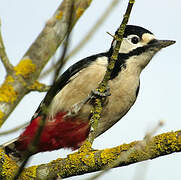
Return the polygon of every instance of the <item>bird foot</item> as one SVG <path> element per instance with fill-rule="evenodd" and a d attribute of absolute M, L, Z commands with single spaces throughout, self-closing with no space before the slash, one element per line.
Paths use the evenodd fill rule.
<path fill-rule="evenodd" d="M 91 152 L 96 151 L 96 150 L 92 148 L 92 145 L 87 139 L 80 147 L 78 150 L 78 153 L 85 152 Z"/>
<path fill-rule="evenodd" d="M 111 95 L 110 91 L 110 87 L 108 85 L 106 89 L 104 92 L 101 92 L 97 90 L 92 90 L 91 93 L 93 96 L 97 96 L 106 97 Z"/>

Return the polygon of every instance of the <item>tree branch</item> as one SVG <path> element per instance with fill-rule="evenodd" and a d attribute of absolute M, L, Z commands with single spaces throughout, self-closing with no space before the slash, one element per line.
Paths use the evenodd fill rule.
<path fill-rule="evenodd" d="M 59 7 L 51 19 L 47 22 L 45 27 L 35 41 L 31 46 L 19 63 L 14 69 L 15 73 L 15 76 L 8 75 L 3 83 L 0 88 L 0 126 L 2 125 L 13 110 L 20 101 L 29 91 L 29 87 L 31 87 L 37 79 L 41 71 L 44 67 L 50 58 L 55 52 L 58 47 L 65 37 L 67 32 L 68 20 L 68 14 L 67 10 L 71 3 L 71 0 L 64 0 Z M 71 27 L 73 27 L 77 21 L 83 13 L 89 6 L 91 2 L 90 0 L 76 0 L 75 2 L 73 14 L 73 19 Z"/>
<path fill-rule="evenodd" d="M 62 159 L 60 158 L 49 163 L 30 167 L 25 169 L 20 177 L 26 179 L 34 180 L 39 179 L 54 179 L 59 176 L 63 178 L 87 173 L 94 172 L 102 170 L 106 166 L 110 166 L 112 162 L 113 162 L 125 153 L 131 149 L 132 149 L 130 153 L 128 153 L 127 158 L 123 158 L 116 167 L 128 166 L 126 165 L 132 164 L 146 160 L 153 159 L 162 156 L 181 151 L 181 130 L 178 131 L 165 133 L 155 136 L 148 141 L 143 140 L 141 141 L 135 141 L 128 144 L 124 144 L 113 148 L 101 150 L 88 151 L 78 152 L 68 155 L 68 157 Z M 0 168 L 0 177 L 2 180 L 7 179 L 13 176 L 17 168 L 13 161 L 0 150 L 0 157 L 1 161 Z M 136 148 L 136 146 L 142 144 L 141 148 Z"/>
<path fill-rule="evenodd" d="M 49 101 L 41 105 L 43 106 L 41 109 L 42 113 L 41 114 L 41 119 L 39 125 L 32 142 L 29 144 L 28 149 L 27 149 L 23 158 L 23 161 L 18 170 L 13 180 L 18 180 L 18 179 L 22 172 L 25 166 L 28 162 L 30 158 L 37 150 L 37 146 L 38 146 L 42 131 L 43 131 L 46 121 L 47 113 L 47 109 L 48 109 L 51 102 L 52 101 Z M 69 43 L 69 39 L 71 30 L 71 27 L 73 18 L 74 2 L 76 1 L 70 1 L 70 4 L 69 4 L 67 9 L 65 10 L 69 13 L 67 14 L 68 20 L 67 18 L 68 23 L 66 33 L 67 31 L 66 39 L 64 43 L 64 48 L 61 56 L 59 60 L 61 62 L 63 61 L 67 51 Z M 59 74 L 60 69 L 62 68 L 60 63 L 60 65 L 57 67 L 56 67 L 52 84 L 53 84 L 53 86 L 56 81 Z M 52 94 L 51 95 L 50 93 L 45 96 L 49 99 L 52 99 Z"/>
<path fill-rule="evenodd" d="M 0 58 L 6 70 L 7 74 L 11 74 L 13 71 L 13 66 L 10 62 L 5 50 L 5 47 L 3 41 L 1 29 L 1 20 L 0 23 Z"/>
<path fill-rule="evenodd" d="M 102 81 L 97 88 L 96 91 L 100 93 L 105 93 L 107 90 L 107 85 L 111 75 L 113 69 L 118 58 L 119 51 L 123 38 L 124 32 L 130 16 L 131 11 L 135 1 L 133 0 L 129 0 L 129 1 L 124 17 L 120 26 L 118 29 L 118 34 L 115 35 L 116 40 L 116 44 L 112 54 L 110 58 L 109 56 L 110 60 L 109 63 L 107 67 L 107 70 L 104 77 Z M 98 121 L 99 121 L 101 117 L 101 114 L 103 107 L 104 102 L 103 104 L 105 98 L 101 96 L 96 96 L 94 102 L 93 109 L 92 107 L 91 114 L 90 123 L 91 129 L 88 137 L 86 142 L 84 143 L 86 144 L 81 147 L 81 150 L 84 150 L 84 147 L 90 148 L 90 147 L 93 142 L 96 135 L 96 133 L 98 125 Z"/>
<path fill-rule="evenodd" d="M 59 61 L 54 65 L 48 69 L 40 75 L 40 78 L 42 78 L 46 76 L 50 73 L 51 73 L 60 63 L 62 67 L 66 62 L 67 62 L 70 57 L 74 56 L 77 52 L 81 50 L 84 45 L 91 39 L 89 38 L 92 38 L 94 34 L 99 28 L 105 20 L 110 14 L 116 6 L 118 4 L 119 0 L 113 0 L 110 5 L 101 16 L 97 21 L 86 35 L 78 44 L 64 59 L 62 63 L 62 61 Z"/>
<path fill-rule="evenodd" d="M 35 81 L 33 85 L 29 87 L 29 91 L 33 91 L 46 92 L 50 89 L 50 86 L 44 84 L 37 81 Z"/>
<path fill-rule="evenodd" d="M 101 172 L 97 173 L 89 178 L 85 179 L 88 180 L 94 180 L 105 174 L 105 172 L 106 172 L 115 167 L 119 166 L 120 162 L 124 161 L 128 161 L 127 160 L 130 154 L 136 151 L 141 151 L 143 146 L 144 146 L 149 143 L 152 139 L 152 137 L 161 126 L 163 126 L 163 122 L 161 120 L 156 127 L 150 131 L 146 133 L 146 134 L 143 140 L 138 142 L 131 148 L 123 153 L 121 153 L 119 157 L 103 168 Z"/>

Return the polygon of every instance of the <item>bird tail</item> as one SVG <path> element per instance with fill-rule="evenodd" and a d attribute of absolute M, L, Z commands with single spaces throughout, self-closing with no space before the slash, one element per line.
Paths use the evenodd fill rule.
<path fill-rule="evenodd" d="M 20 165 L 23 161 L 23 156 L 22 152 L 21 152 L 16 149 L 16 145 L 18 137 L 16 138 L 15 138 L 1 145 L 0 144 L 0 148 L 2 148 L 9 157 L 13 159 L 16 163 Z"/>

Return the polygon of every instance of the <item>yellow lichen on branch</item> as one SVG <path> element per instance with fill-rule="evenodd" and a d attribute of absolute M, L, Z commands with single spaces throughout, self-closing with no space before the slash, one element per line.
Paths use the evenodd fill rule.
<path fill-rule="evenodd" d="M 104 149 L 106 150 L 102 151 L 101 156 L 101 160 L 103 164 L 108 164 L 114 161 L 118 154 L 119 156 L 120 152 L 120 146 L 117 146 L 119 147 L 115 147 L 114 149 Z"/>
<path fill-rule="evenodd" d="M 78 151 L 78 152 L 71 154 L 66 158 L 58 159 L 46 164 L 25 168 L 23 172 L 20 177 L 23 180 L 28 179 L 32 180 L 41 179 L 54 179 L 58 176 L 63 178 L 87 173 L 101 170 L 105 168 L 110 166 L 116 160 L 121 157 L 118 166 L 123 166 L 131 164 L 145 160 L 151 159 L 176 152 L 181 152 L 181 131 L 177 131 L 175 132 L 170 132 L 161 134 L 151 138 L 148 142 L 144 140 L 140 141 L 135 141 L 131 143 L 118 146 L 113 148 L 101 150 Z M 3 173 L 4 178 L 9 180 L 13 175 L 17 167 L 14 163 L 9 157 L 4 154 L 4 151 L 0 150 L 0 159 L 4 159 L 0 165 L 0 179 Z"/>
<path fill-rule="evenodd" d="M 45 92 L 49 90 L 50 86 L 48 86 L 44 84 L 37 81 L 35 81 L 33 85 L 29 87 L 29 88 L 30 91 L 34 91 Z"/>
<path fill-rule="evenodd" d="M 63 15 L 63 11 L 59 11 L 57 15 L 56 14 L 56 18 L 60 20 L 61 19 Z"/>
<path fill-rule="evenodd" d="M 4 160 L 3 161 L 2 167 L 0 164 L 0 179 L 5 180 L 12 180 L 14 177 L 16 170 L 17 172 L 18 167 L 15 161 L 13 161 L 10 157 L 6 155 L 2 149 L 0 149 L 0 159 Z M 24 170 L 21 176 L 21 180 L 28 180 L 26 179 L 30 180 L 36 178 L 36 170 L 37 166 L 33 166 L 29 168 Z"/>
<path fill-rule="evenodd" d="M 4 113 L 0 110 L 0 121 L 1 123 L 1 119 L 4 117 Z"/>
<path fill-rule="evenodd" d="M 24 58 L 26 59 L 22 59 L 18 65 L 14 67 L 14 69 L 16 73 L 16 75 L 20 75 L 24 77 L 25 78 L 26 78 L 30 77 L 32 73 L 34 73 L 36 69 L 36 65 L 32 63 L 32 60 L 27 58 L 28 59 Z"/>
<path fill-rule="evenodd" d="M 32 180 L 30 179 L 34 180 L 32 179 L 37 179 L 37 173 L 36 175 L 37 166 L 33 166 L 29 168 L 24 170 L 22 174 L 21 175 L 21 180 Z"/>
<path fill-rule="evenodd" d="M 0 178 L 3 179 L 9 180 L 13 179 L 15 171 L 16 171 L 18 167 L 14 161 L 5 154 L 3 150 L 0 149 L 0 159 L 3 159 L 3 163 L 1 168 L 0 166 Z"/>
<path fill-rule="evenodd" d="M 16 100 L 17 96 L 18 93 L 14 90 L 14 88 L 12 84 L 14 81 L 13 77 L 9 75 L 9 77 L 8 75 L 5 81 L 0 88 L 0 102 L 12 103 Z"/>
<path fill-rule="evenodd" d="M 78 18 L 83 14 L 84 10 L 84 9 L 79 7 L 76 11 L 76 15 Z"/>
<path fill-rule="evenodd" d="M 32 90 L 30 86 L 32 86 L 39 76 L 42 70 L 45 66 L 49 60 L 63 41 L 67 33 L 67 27 L 69 23 L 68 19 L 69 15 L 69 11 L 67 10 L 72 2 L 71 0 L 64 0 L 58 8 L 54 14 L 46 24 L 42 31 L 37 38 L 32 44 L 23 57 L 19 63 L 14 67 L 10 63 L 6 56 L 1 56 L 1 58 L 4 57 L 2 61 L 7 71 L 7 75 L 12 75 L 14 81 L 12 84 L 5 79 L 5 80 L 0 88 L 0 108 L 3 113 L 3 117 L 1 114 L 1 121 L 0 125 L 2 125 L 8 117 L 13 111 L 17 105 L 26 94 Z M 84 13 L 88 7 L 91 1 L 89 0 L 76 0 L 76 6 L 74 7 L 72 28 L 79 19 L 76 15 L 76 11 L 79 7 L 84 9 Z M 37 85 L 39 91 L 47 91 L 48 87 L 43 88 Z M 1 50 L 5 48 L 3 47 Z M 5 51 L 2 52 L 5 53 Z"/>
<path fill-rule="evenodd" d="M 122 42 L 125 29 L 127 24 L 134 4 L 134 0 L 129 0 L 129 2 L 121 24 L 119 28 L 118 27 L 118 32 L 119 33 L 115 34 L 116 42 L 116 44 L 110 57 L 109 58 L 109 64 L 108 64 L 106 72 L 102 81 L 101 81 L 96 89 L 97 92 L 102 93 L 106 93 L 107 89 L 108 90 L 107 86 L 116 62 L 118 58 L 119 50 Z M 91 130 L 87 139 L 89 142 L 93 143 L 96 133 L 98 125 L 98 123 L 101 117 L 101 113 L 103 109 L 104 99 L 102 96 L 94 96 L 96 97 L 93 103 L 93 107 L 91 111 L 91 115 L 89 123 L 91 127 Z"/>
<path fill-rule="evenodd" d="M 168 153 L 180 151 L 181 147 L 181 131 L 175 131 L 177 132 L 165 133 L 155 137 L 154 139 L 154 143 L 156 146 L 156 150 L 155 152 L 159 151 L 161 153 L 165 152 Z M 163 145 L 163 142 L 164 140 L 166 144 L 167 142 L 167 146 L 166 147 L 164 143 Z"/>
<path fill-rule="evenodd" d="M 4 114 L 0 109 L 0 127 L 3 123 L 3 120 Z"/>

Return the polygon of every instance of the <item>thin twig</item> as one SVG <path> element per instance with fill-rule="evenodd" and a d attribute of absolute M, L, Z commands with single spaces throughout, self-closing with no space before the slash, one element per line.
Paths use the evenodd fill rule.
<path fill-rule="evenodd" d="M 7 74 L 9 74 L 13 72 L 13 65 L 11 64 L 9 59 L 6 53 L 5 48 L 3 41 L 1 29 L 1 19 L 0 21 L 0 58 L 6 70 Z"/>
<path fill-rule="evenodd" d="M 135 1 L 133 0 L 129 0 L 129 1 L 124 17 L 120 26 L 118 30 L 118 34 L 115 35 L 117 42 L 116 40 L 116 45 L 110 58 L 106 73 L 102 81 L 96 90 L 101 93 L 102 93 L 106 92 L 107 88 L 107 84 L 110 78 L 111 73 L 113 69 L 118 56 L 120 47 L 122 42 L 125 29 L 128 22 L 133 5 Z M 92 144 L 95 138 L 96 133 L 98 125 L 98 121 L 99 121 L 101 117 L 101 113 L 103 108 L 103 99 L 101 96 L 97 96 L 95 99 L 93 109 L 92 107 L 91 114 L 90 122 L 91 130 L 87 139 L 86 144 L 87 142 L 91 144 Z M 89 144 L 88 146 L 90 146 Z"/>
<path fill-rule="evenodd" d="M 13 133 L 25 127 L 30 123 L 28 122 L 27 122 L 23 124 L 15 127 L 16 128 L 8 129 L 10 130 L 0 132 L 0 136 L 1 136 Z"/>
<path fill-rule="evenodd" d="M 69 58 L 73 56 L 82 49 L 85 44 L 91 39 L 89 38 L 92 38 L 95 33 L 105 20 L 110 14 L 115 6 L 116 7 L 117 3 L 118 5 L 119 0 L 113 0 L 112 2 L 102 15 L 98 20 L 93 26 L 89 32 L 87 34 L 79 43 L 64 59 L 63 61 L 57 61 L 57 63 L 47 70 L 43 72 L 40 76 L 40 79 L 45 77 L 46 76 L 56 68 L 59 63 L 63 64 L 60 66 L 62 66 L 66 63 Z"/>
<path fill-rule="evenodd" d="M 37 81 L 35 81 L 33 85 L 29 87 L 29 91 L 34 91 L 43 92 L 47 92 L 50 88 L 52 86 L 49 86 L 45 84 L 41 83 Z"/>

